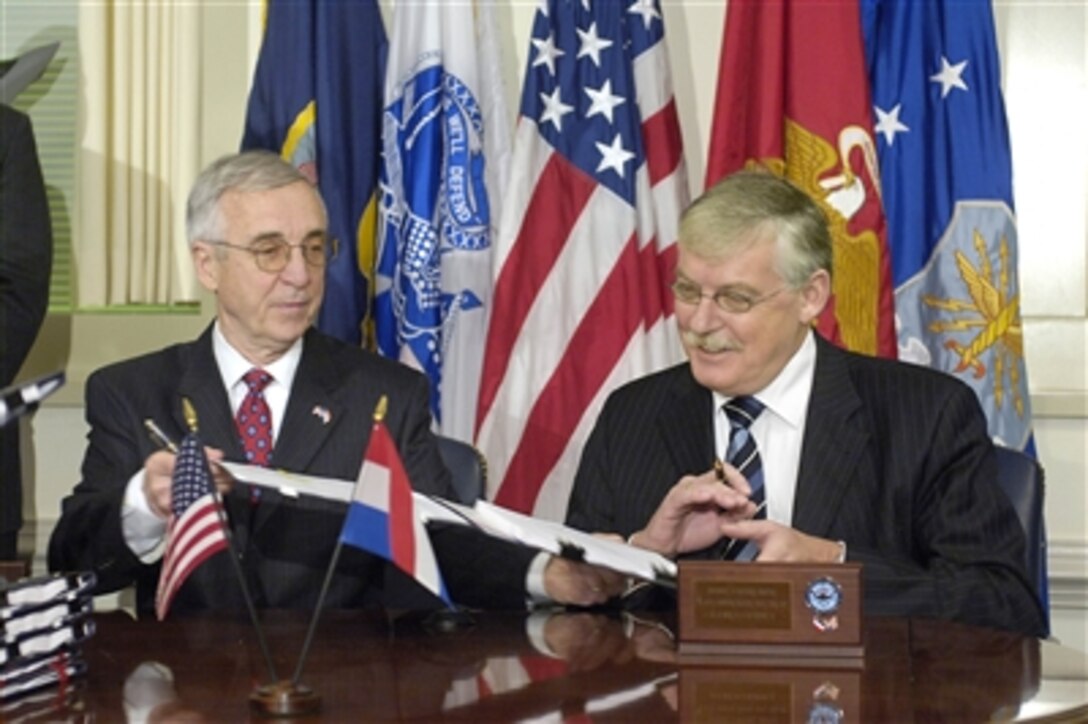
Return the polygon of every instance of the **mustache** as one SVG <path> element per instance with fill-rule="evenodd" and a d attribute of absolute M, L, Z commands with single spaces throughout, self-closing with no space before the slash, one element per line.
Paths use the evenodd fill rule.
<path fill-rule="evenodd" d="M 723 334 L 719 332 L 715 332 L 704 334 L 700 334 L 689 330 L 685 330 L 680 334 L 685 345 L 689 347 L 694 347 L 710 353 L 725 351 L 735 351 L 740 349 L 740 346 L 731 341 Z"/>

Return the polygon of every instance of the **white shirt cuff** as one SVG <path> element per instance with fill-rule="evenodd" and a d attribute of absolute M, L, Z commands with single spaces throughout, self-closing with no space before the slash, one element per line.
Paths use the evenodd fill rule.
<path fill-rule="evenodd" d="M 553 602 L 546 592 L 544 580 L 545 569 L 551 557 L 548 553 L 540 552 L 533 559 L 527 571 L 525 588 L 529 598 L 529 605 L 549 604 Z"/>
<path fill-rule="evenodd" d="M 160 518 L 152 512 L 143 489 L 145 476 L 142 468 L 130 478 L 126 488 L 121 511 L 121 524 L 123 537 L 130 550 L 144 563 L 154 563 L 163 556 L 166 528 L 166 521 Z"/>
<path fill-rule="evenodd" d="M 532 613 L 526 618 L 526 636 L 535 650 L 542 655 L 552 658 L 558 658 L 558 655 L 548 647 L 545 635 L 545 626 L 552 615 L 555 615 L 554 611 L 539 610 Z"/>

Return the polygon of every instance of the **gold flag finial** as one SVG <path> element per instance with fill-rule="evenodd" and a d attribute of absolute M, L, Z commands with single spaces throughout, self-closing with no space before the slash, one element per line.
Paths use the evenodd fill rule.
<path fill-rule="evenodd" d="M 191 400 L 187 397 L 182 397 L 183 414 L 187 425 L 192 433 L 198 433 L 198 420 L 196 412 Z"/>
<path fill-rule="evenodd" d="M 375 422 L 379 422 L 383 420 L 387 410 L 388 402 L 387 396 L 383 394 L 379 400 L 374 411 L 373 418 Z"/>

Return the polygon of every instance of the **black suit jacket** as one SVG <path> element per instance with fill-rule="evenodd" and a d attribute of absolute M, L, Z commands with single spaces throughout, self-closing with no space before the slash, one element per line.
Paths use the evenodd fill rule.
<path fill-rule="evenodd" d="M 0 388 L 11 384 L 26 358 L 41 326 L 47 308 L 53 249 L 49 207 L 30 120 L 25 114 L 0 103 Z M 21 524 L 21 481 L 17 422 L 0 430 L 0 536 L 16 532 Z"/>
<path fill-rule="evenodd" d="M 196 409 L 202 443 L 222 449 L 229 460 L 244 460 L 225 387 L 214 359 L 210 327 L 198 340 L 104 368 L 87 379 L 86 414 L 91 430 L 80 483 L 63 502 L 62 516 L 49 543 L 50 570 L 94 569 L 102 593 L 136 583 L 140 610 L 151 609 L 160 565 L 141 564 L 124 542 L 119 515 L 126 483 L 155 449 L 142 423 L 149 417 L 179 441 L 186 430 L 181 398 L 189 398 Z M 302 355 L 272 455 L 275 468 L 351 481 L 356 480 L 369 438 L 374 408 L 383 393 L 390 399 L 385 420 L 416 490 L 452 498 L 452 489 L 431 431 L 426 378 L 404 366 L 342 343 L 311 328 L 305 336 Z M 311 499 L 283 499 L 276 491 L 264 490 L 254 506 L 246 486 L 238 485 L 226 501 L 235 541 L 257 606 L 307 608 L 314 606 L 346 512 L 345 505 Z M 468 606 L 523 607 L 525 575 L 533 553 L 457 526 L 431 530 L 439 564 L 453 599 Z M 436 600 L 394 568 L 361 551 L 344 546 L 327 598 L 328 607 L 352 607 L 379 604 L 395 607 L 436 606 Z M 242 603 L 228 555 L 221 552 L 195 571 L 180 591 L 171 610 L 239 607 Z M 316 406 L 328 411 L 328 422 L 314 412 Z"/>
<path fill-rule="evenodd" d="M 867 611 L 877 613 L 940 617 L 1040 634 L 1044 627 L 1041 606 L 1025 571 L 1024 534 L 1012 506 L 997 485 L 995 459 L 981 409 L 972 390 L 950 376 L 921 367 L 845 352 L 817 338 L 817 358 L 798 475 L 792 525 L 804 533 L 848 543 L 849 560 L 862 562 Z M 712 394 L 695 381 L 686 363 L 628 384 L 610 395 L 585 448 L 572 493 L 566 522 L 576 528 L 630 534 L 644 527 L 669 489 L 684 475 L 707 472 L 714 457 Z"/>

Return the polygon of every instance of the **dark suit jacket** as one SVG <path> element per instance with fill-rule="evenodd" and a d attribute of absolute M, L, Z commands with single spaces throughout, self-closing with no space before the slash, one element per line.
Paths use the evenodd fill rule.
<path fill-rule="evenodd" d="M 0 103 L 0 388 L 11 384 L 26 358 L 41 326 L 47 308 L 53 248 L 49 209 L 30 119 L 24 114 Z M 17 424 L 13 423 L 0 431 L 0 536 L 16 532 L 21 524 L 21 482 Z"/>
<path fill-rule="evenodd" d="M 1024 534 L 1011 505 L 996 483 L 996 463 L 981 409 L 972 390 L 950 376 L 921 367 L 844 352 L 818 338 L 817 358 L 799 469 L 792 525 L 804 533 L 848 543 L 849 559 L 862 563 L 867 612 L 939 617 L 1039 634 L 1043 631 L 1042 609 L 1025 571 Z M 585 448 L 572 493 L 566 522 L 577 528 L 628 535 L 644 527 L 669 489 L 684 475 L 708 471 L 714 456 L 711 392 L 695 381 L 686 363 L 628 384 L 610 395 Z"/>
<path fill-rule="evenodd" d="M 140 610 L 151 609 L 160 566 L 141 564 L 124 542 L 119 515 L 126 483 L 155 449 L 142 423 L 150 417 L 179 441 L 186 429 L 181 398 L 188 397 L 196 407 L 203 444 L 222 449 L 229 460 L 244 460 L 228 398 L 212 353 L 211 327 L 197 340 L 104 368 L 88 378 L 85 409 L 90 429 L 81 482 L 63 502 L 62 516 L 49 543 L 50 570 L 92 569 L 99 575 L 99 592 L 112 591 L 136 582 Z M 311 329 L 305 336 L 303 352 L 271 459 L 276 468 L 355 481 L 369 438 L 374 408 L 383 393 L 390 399 L 385 420 L 416 490 L 453 498 L 449 475 L 443 466 L 430 427 L 426 378 L 404 366 L 342 343 Z M 256 605 L 281 608 L 309 608 L 314 606 L 346 512 L 345 505 L 311 499 L 285 500 L 274 491 L 262 490 L 259 504 L 251 504 L 248 488 L 237 485 L 226 501 L 234 536 Z M 459 527 L 432 530 L 431 535 L 444 578 L 454 600 L 469 606 L 525 607 L 524 581 L 532 552 Z M 379 604 L 395 607 L 436 606 L 436 600 L 390 566 L 360 551 L 344 546 L 326 601 L 328 607 L 352 607 Z M 241 601 L 228 556 L 221 552 L 195 571 L 179 593 L 171 610 L 238 607 Z M 329 423 L 313 412 L 317 405 L 329 411 Z"/>

